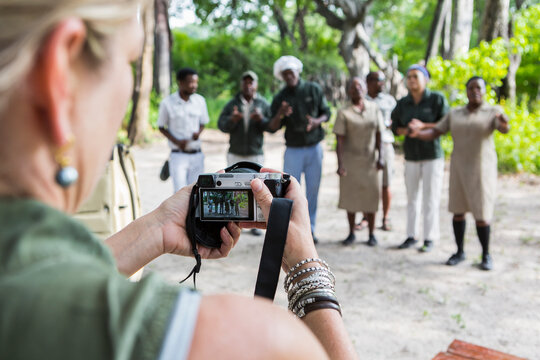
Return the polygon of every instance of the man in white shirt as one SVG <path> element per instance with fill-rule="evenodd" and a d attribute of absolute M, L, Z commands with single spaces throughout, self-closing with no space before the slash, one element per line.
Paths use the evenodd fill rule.
<path fill-rule="evenodd" d="M 181 68 L 176 75 L 179 90 L 165 98 L 160 105 L 158 121 L 159 130 L 168 139 L 171 150 L 169 161 L 169 167 L 175 192 L 187 185 L 196 181 L 198 177 L 204 170 L 204 156 L 201 150 L 201 143 L 199 137 L 205 126 L 209 121 L 209 117 L 205 100 L 202 96 L 196 93 L 198 86 L 198 76 L 196 71 L 190 68 Z"/>
<path fill-rule="evenodd" d="M 390 184 L 393 173 L 393 166 L 395 153 L 393 148 L 394 136 L 390 128 L 392 122 L 391 117 L 391 113 L 396 105 L 396 100 L 390 95 L 382 92 L 384 84 L 385 78 L 384 74 L 380 71 L 375 71 L 368 74 L 366 78 L 367 88 L 367 94 L 365 98 L 378 104 L 382 114 L 386 128 L 381 134 L 381 138 L 383 145 L 384 162 L 382 186 L 383 219 L 381 229 L 387 231 L 391 230 L 390 222 L 388 216 L 391 200 Z"/>

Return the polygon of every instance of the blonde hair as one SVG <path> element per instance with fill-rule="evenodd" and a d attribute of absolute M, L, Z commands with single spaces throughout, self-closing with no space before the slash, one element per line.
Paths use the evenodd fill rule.
<path fill-rule="evenodd" d="M 87 37 L 84 50 L 84 58 L 97 65 L 107 58 L 106 42 L 110 35 L 123 24 L 134 17 L 137 12 L 146 1 L 142 0 L 0 0 L 0 114 L 3 110 L 14 87 L 26 76 L 39 53 L 41 44 L 59 22 L 70 17 L 80 18 L 85 24 L 87 31 Z"/>

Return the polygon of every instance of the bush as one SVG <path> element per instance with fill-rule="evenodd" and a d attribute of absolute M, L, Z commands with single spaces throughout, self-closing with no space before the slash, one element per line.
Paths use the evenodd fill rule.
<path fill-rule="evenodd" d="M 509 134 L 501 134 L 497 132 L 495 136 L 495 142 L 498 159 L 498 167 L 501 172 L 527 172 L 536 174 L 540 174 L 540 153 L 539 149 L 540 137 L 540 107 L 538 103 L 534 104 L 531 112 L 527 106 L 527 98 L 524 98 L 519 105 L 509 104 L 501 104 L 506 112 L 510 117 L 510 124 L 511 128 Z"/>

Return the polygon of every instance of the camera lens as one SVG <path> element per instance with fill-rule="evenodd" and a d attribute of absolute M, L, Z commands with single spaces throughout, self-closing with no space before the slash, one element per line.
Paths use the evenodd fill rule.
<path fill-rule="evenodd" d="M 217 186 L 221 186 L 222 184 L 222 182 L 218 180 L 217 183 L 216 181 Z"/>

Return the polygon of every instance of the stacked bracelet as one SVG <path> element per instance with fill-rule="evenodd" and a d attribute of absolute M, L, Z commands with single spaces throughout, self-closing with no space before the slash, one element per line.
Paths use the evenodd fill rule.
<path fill-rule="evenodd" d="M 310 258 L 301 261 L 292 267 L 287 274 L 284 281 L 284 288 L 288 294 L 289 308 L 295 315 L 301 318 L 310 312 L 321 309 L 332 309 L 337 310 L 341 315 L 341 308 L 339 303 L 335 294 L 335 277 L 328 265 L 323 259 Z M 318 266 L 313 266 L 302 268 L 301 267 L 310 263 L 318 263 Z"/>

